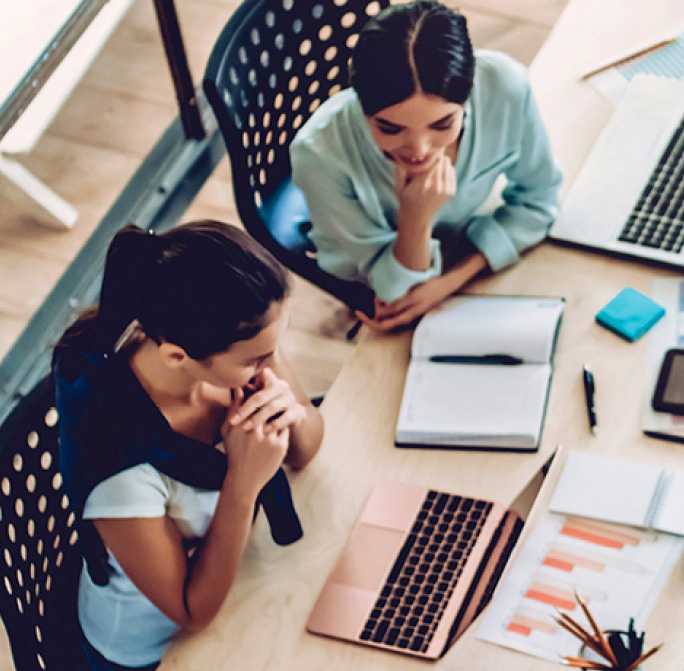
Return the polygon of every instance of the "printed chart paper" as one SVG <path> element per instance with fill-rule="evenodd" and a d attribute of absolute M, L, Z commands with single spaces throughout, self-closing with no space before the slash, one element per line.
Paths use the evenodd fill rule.
<path fill-rule="evenodd" d="M 684 33 L 671 43 L 654 50 L 645 54 L 641 54 L 590 77 L 589 81 L 606 99 L 614 105 L 618 103 L 625 89 L 635 76 L 641 74 L 665 77 L 684 81 Z"/>
<path fill-rule="evenodd" d="M 552 618 L 560 608 L 585 627 L 589 625 L 575 600 L 574 590 L 586 601 L 590 611 L 603 629 L 627 629 L 630 617 L 634 617 L 637 628 L 641 628 L 662 587 L 684 546 L 684 539 L 654 532 L 646 532 L 629 527 L 562 515 L 549 512 L 539 521 L 496 591 L 493 600 L 483 614 L 477 634 L 478 638 L 556 662 L 559 656 L 578 655 L 580 644 L 577 639 L 556 624 Z"/>

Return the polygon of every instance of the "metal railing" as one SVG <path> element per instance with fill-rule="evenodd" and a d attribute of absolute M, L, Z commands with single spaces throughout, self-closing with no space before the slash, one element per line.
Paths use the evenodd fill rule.
<path fill-rule="evenodd" d="M 52 347 L 78 311 L 97 301 L 107 247 L 116 231 L 131 222 L 147 230 L 164 231 L 176 224 L 225 153 L 223 141 L 208 104 L 198 88 L 197 92 L 198 106 L 206 133 L 204 139 L 196 140 L 187 138 L 180 116 L 175 119 L 145 159 L 112 206 L 36 312 L 0 364 L 0 427 L 15 406 L 49 371 Z"/>

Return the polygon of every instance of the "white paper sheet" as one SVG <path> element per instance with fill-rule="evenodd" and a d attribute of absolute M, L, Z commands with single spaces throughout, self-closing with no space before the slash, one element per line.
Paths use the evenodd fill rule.
<path fill-rule="evenodd" d="M 589 609 L 602 629 L 626 629 L 630 618 L 634 618 L 637 629 L 642 627 L 674 564 L 684 548 L 684 539 L 664 534 L 640 531 L 626 527 L 568 517 L 548 512 L 538 523 L 499 586 L 492 601 L 483 614 L 477 633 L 477 638 L 556 662 L 559 656 L 578 655 L 580 645 L 577 639 L 555 624 L 553 617 L 558 607 L 584 626 L 589 627 L 574 599 L 575 589 L 587 603 Z"/>

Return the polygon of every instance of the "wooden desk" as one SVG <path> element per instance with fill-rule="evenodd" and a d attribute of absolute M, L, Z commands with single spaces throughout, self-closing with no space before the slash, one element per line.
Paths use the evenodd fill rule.
<path fill-rule="evenodd" d="M 471 627 L 445 658 L 434 664 L 307 634 L 304 625 L 315 599 L 375 482 L 388 478 L 411 481 L 450 491 L 511 502 L 558 445 L 684 468 L 684 446 L 643 437 L 639 426 L 645 367 L 646 340 L 630 345 L 594 324 L 594 313 L 623 287 L 631 286 L 648 294 L 653 277 L 676 277 L 675 272 L 547 244 L 531 251 L 520 265 L 473 285 L 475 292 L 565 295 L 566 310 L 558 342 L 545 431 L 540 451 L 531 455 L 429 450 L 399 450 L 392 445 L 409 350 L 410 334 L 364 338 L 326 397 L 323 409 L 326 421 L 326 435 L 321 453 L 308 469 L 291 477 L 294 496 L 305 532 L 305 538 L 288 548 L 274 546 L 263 518 L 257 520 L 237 581 L 217 619 L 203 633 L 182 637 L 167 654 L 161 671 L 267 670 L 310 671 L 346 669 L 457 670 L 506 669 L 531 671 L 558 668 L 552 664 L 477 640 Z M 569 42 L 576 48 L 578 26 L 596 4 L 589 0 L 573 0 L 540 54 L 533 71 L 536 90 L 540 91 L 539 100 L 561 159 L 569 172 L 574 174 L 609 114 L 589 84 L 576 82 L 569 68 L 559 74 L 554 65 L 567 56 Z M 684 669 L 684 634 L 676 623 L 684 622 L 684 560 L 679 561 L 648 622 L 648 643 L 667 642 L 648 668 Z M 590 361 L 596 374 L 599 437 L 589 432 L 580 373 L 583 362 Z M 622 15 L 628 6 L 646 8 L 649 0 L 621 0 Z"/>

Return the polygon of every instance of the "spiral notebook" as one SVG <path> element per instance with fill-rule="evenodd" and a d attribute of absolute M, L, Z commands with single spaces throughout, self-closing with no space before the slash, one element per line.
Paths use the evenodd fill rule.
<path fill-rule="evenodd" d="M 568 454 L 567 460 L 549 506 L 551 511 L 644 528 L 684 536 L 684 471 L 668 469 L 652 464 L 627 461 L 588 453 L 573 451 Z"/>

